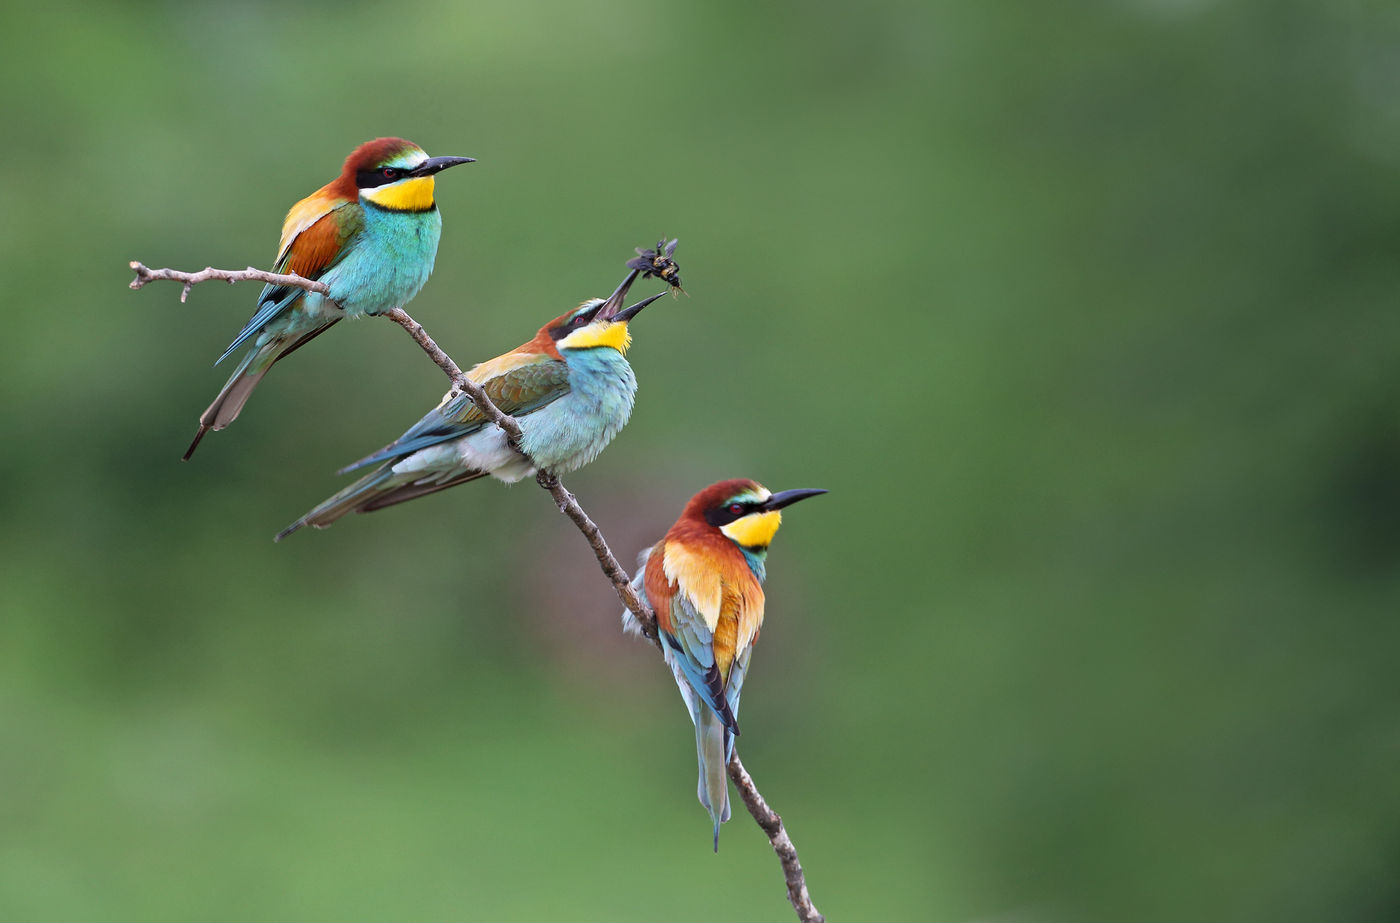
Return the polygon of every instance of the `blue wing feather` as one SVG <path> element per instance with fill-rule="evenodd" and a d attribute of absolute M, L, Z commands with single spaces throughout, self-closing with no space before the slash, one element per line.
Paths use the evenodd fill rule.
<path fill-rule="evenodd" d="M 403 457 L 425 448 L 472 434 L 489 423 L 467 394 L 463 393 L 432 410 L 390 445 L 340 470 L 344 473 L 382 461 Z M 518 416 L 527 414 L 546 406 L 569 391 L 567 364 L 558 360 L 548 360 L 516 368 L 488 380 L 482 386 L 495 405 L 505 413 Z"/>
<path fill-rule="evenodd" d="M 738 734 L 737 723 L 726 697 L 726 685 L 715 662 L 713 647 L 713 635 L 701 615 L 683 593 L 677 593 L 672 601 L 671 620 L 676 629 L 674 634 L 663 632 L 676 662 L 695 694 L 719 716 L 727 728 Z"/>
<path fill-rule="evenodd" d="M 286 293 L 280 300 L 264 304 L 263 299 L 269 297 L 273 287 L 269 286 L 264 289 L 259 309 L 253 316 L 216 362 L 215 365 L 221 363 L 248 340 L 257 334 L 270 322 L 287 310 L 296 299 L 305 294 L 304 290 L 288 287 L 283 288 Z"/>
<path fill-rule="evenodd" d="M 433 409 L 391 444 L 341 469 L 339 473 L 343 474 L 386 460 L 400 458 L 424 448 L 467 435 L 480 429 L 486 420 L 480 418 L 470 423 L 455 422 L 475 408 L 467 395 L 463 394 Z"/>
<path fill-rule="evenodd" d="M 323 224 L 321 220 L 352 202 L 327 200 L 314 195 L 294 206 L 288 220 L 288 226 L 302 207 L 311 204 L 314 213 L 302 216 L 300 230 L 289 240 L 285 240 L 273 268 L 278 273 L 292 272 L 315 280 L 342 259 L 346 252 L 345 241 L 356 233 L 363 222 L 358 211 L 346 212 L 337 224 Z M 261 291 L 257 303 L 259 308 L 216 363 L 220 363 L 247 341 L 288 310 L 308 292 L 298 287 L 268 283 Z M 324 228 L 324 233 L 318 234 L 313 228 Z M 298 249 L 298 242 L 311 244 Z"/>

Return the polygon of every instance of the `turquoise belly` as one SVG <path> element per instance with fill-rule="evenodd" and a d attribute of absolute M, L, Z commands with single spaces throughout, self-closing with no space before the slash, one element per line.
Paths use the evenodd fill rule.
<path fill-rule="evenodd" d="M 441 231 L 441 214 L 436 208 L 425 212 L 393 212 L 366 203 L 364 228 L 360 239 L 341 262 L 323 275 L 322 280 L 331 288 L 331 296 L 349 315 L 378 314 L 407 304 L 425 284 L 433 268 Z"/>

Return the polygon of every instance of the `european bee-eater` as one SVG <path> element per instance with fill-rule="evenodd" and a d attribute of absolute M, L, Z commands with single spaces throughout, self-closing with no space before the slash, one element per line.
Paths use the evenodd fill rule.
<path fill-rule="evenodd" d="M 448 394 L 440 404 L 390 445 L 342 469 L 342 473 L 377 463 L 379 467 L 320 504 L 276 536 L 277 541 L 307 524 L 323 529 L 347 513 L 373 511 L 489 475 L 510 484 L 541 469 L 566 474 L 593 460 L 627 422 L 633 407 L 637 380 L 624 356 L 631 342 L 628 323 L 660 293 L 622 310 L 626 293 L 639 273 L 634 269 L 608 299 L 591 299 L 544 325 L 531 340 L 507 353 L 474 366 L 467 374 L 502 411 L 515 417 L 521 429 L 523 455 L 511 448 L 505 434 L 485 417 L 467 394 Z"/>
<path fill-rule="evenodd" d="M 434 175 L 449 167 L 474 161 L 472 157 L 429 157 L 419 146 L 401 138 L 379 138 L 359 146 L 345 159 L 340 176 L 293 206 L 285 219 L 274 271 L 321 281 L 330 288 L 330 299 L 295 287 L 267 285 L 258 298 L 258 309 L 217 362 L 221 362 L 250 340 L 252 344 L 215 400 L 200 417 L 199 429 L 183 458 L 189 459 L 208 430 L 221 430 L 235 419 L 253 390 L 273 364 L 347 316 L 373 315 L 406 305 L 421 289 L 433 268 L 441 231 L 441 216 L 434 201 Z"/>
<path fill-rule="evenodd" d="M 713 819 L 714 847 L 717 853 L 720 824 L 730 819 L 727 767 L 739 729 L 737 720 L 743 683 L 764 617 L 766 551 L 781 522 L 781 510 L 795 502 L 827 492 L 821 489 L 797 489 L 772 493 L 753 480 L 735 479 L 716 483 L 694 495 L 663 539 L 640 554 L 633 586 L 654 610 L 665 657 L 694 722 L 699 766 L 698 798 Z M 640 626 L 630 611 L 623 611 L 624 627 L 639 634 Z"/>

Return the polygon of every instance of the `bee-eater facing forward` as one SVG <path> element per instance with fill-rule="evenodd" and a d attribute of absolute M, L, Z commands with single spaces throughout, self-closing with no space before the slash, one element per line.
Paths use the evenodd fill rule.
<path fill-rule="evenodd" d="M 640 554 L 633 586 L 654 610 L 664 655 L 687 706 L 695 728 L 699 769 L 698 798 L 713 819 L 714 847 L 717 853 L 720 824 L 730 819 L 726 765 L 732 754 L 743 682 L 764 617 L 764 584 L 767 549 L 782 520 L 780 510 L 803 499 L 827 492 L 821 489 L 792 489 L 774 494 L 753 480 L 737 479 L 715 483 L 693 496 L 674 525 L 658 543 Z M 622 613 L 625 628 L 640 633 L 640 627 L 629 610 Z"/>
<path fill-rule="evenodd" d="M 258 309 L 217 362 L 251 341 L 250 347 L 217 397 L 200 418 L 199 429 L 183 458 L 189 459 L 207 431 L 223 429 L 238 416 L 247 398 L 273 364 L 347 316 L 374 315 L 405 305 L 419 292 L 433 268 L 441 231 L 441 217 L 434 200 L 434 175 L 448 167 L 474 161 L 467 157 L 430 157 L 418 146 L 401 138 L 379 138 L 359 146 L 346 159 L 339 177 L 293 206 L 286 217 L 273 271 L 321 281 L 330 288 L 330 299 L 295 287 L 267 285 L 258 298 Z"/>
<path fill-rule="evenodd" d="M 466 394 L 450 395 L 396 441 L 344 469 L 342 473 L 379 463 L 379 467 L 311 510 L 276 536 L 277 541 L 307 524 L 322 529 L 349 512 L 370 512 L 489 475 L 510 484 L 541 469 L 566 474 L 593 460 L 628 421 L 635 400 L 636 378 L 624 356 L 630 344 L 629 322 L 659 294 L 622 310 L 627 290 L 640 273 L 634 269 L 608 299 L 591 299 L 540 328 L 535 337 L 510 352 L 476 365 L 467 374 L 503 412 L 514 416 L 521 428 L 523 456 L 511 448 L 504 433 L 486 418 Z"/>

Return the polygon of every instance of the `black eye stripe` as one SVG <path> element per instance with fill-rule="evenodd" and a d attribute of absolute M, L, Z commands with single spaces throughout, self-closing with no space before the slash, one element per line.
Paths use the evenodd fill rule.
<path fill-rule="evenodd" d="M 561 340 L 578 329 L 593 318 L 593 313 L 585 312 L 564 321 L 549 329 L 549 334 L 553 340 Z"/>
<path fill-rule="evenodd" d="M 705 518 L 710 525 L 717 527 L 721 527 L 753 513 L 761 511 L 762 501 L 739 501 L 740 510 L 736 514 L 730 507 L 737 504 L 733 501 L 729 501 L 718 508 L 706 511 Z"/>
<path fill-rule="evenodd" d="M 393 182 L 405 177 L 411 172 L 408 168 L 390 167 L 394 172 L 394 176 L 385 176 L 384 172 L 386 168 L 382 166 L 369 170 L 361 170 L 356 172 L 356 184 L 359 189 L 373 188 Z"/>

